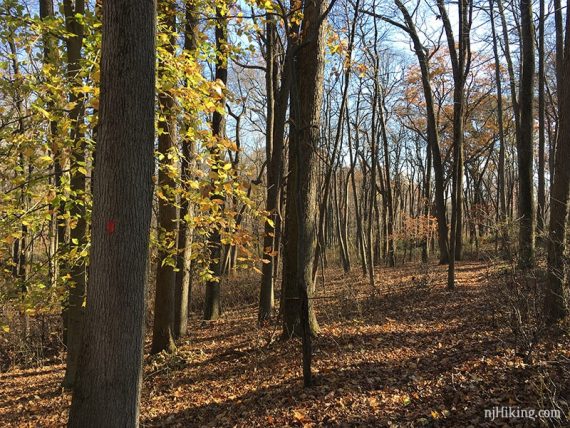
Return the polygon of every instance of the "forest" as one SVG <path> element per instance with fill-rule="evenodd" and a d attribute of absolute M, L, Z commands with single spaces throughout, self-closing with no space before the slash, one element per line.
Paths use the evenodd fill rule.
<path fill-rule="evenodd" d="M 0 0 L 0 426 L 5 427 L 496 427 L 570 427 L 570 80 L 570 25 L 568 3 L 551 0 Z"/>

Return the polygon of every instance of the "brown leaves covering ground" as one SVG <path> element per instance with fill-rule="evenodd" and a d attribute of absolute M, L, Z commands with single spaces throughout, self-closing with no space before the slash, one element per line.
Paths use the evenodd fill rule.
<path fill-rule="evenodd" d="M 337 270 L 329 270 L 316 298 L 322 333 L 314 342 L 314 367 L 316 386 L 303 389 L 301 376 L 300 345 L 297 340 L 279 341 L 279 326 L 256 327 L 256 305 L 247 305 L 227 311 L 222 320 L 207 325 L 193 319 L 191 335 L 183 340 L 175 356 L 146 357 L 141 426 L 148 427 L 232 426 L 245 427 L 285 426 L 411 426 L 483 427 L 488 426 L 538 426 L 539 420 L 503 420 L 492 422 L 484 417 L 484 410 L 497 406 L 516 406 L 522 408 L 551 408 L 554 404 L 563 406 L 570 400 L 569 339 L 565 336 L 558 344 L 548 343 L 536 349 L 533 364 L 526 364 L 514 353 L 497 296 L 498 279 L 496 268 L 484 262 L 459 263 L 458 276 L 460 287 L 455 291 L 444 290 L 446 267 L 430 265 L 431 281 L 426 287 L 418 264 L 378 269 L 379 288 L 372 291 L 357 269 L 348 276 Z M 32 370 L 14 370 L 0 375 L 0 426 L 63 426 L 66 421 L 71 396 L 60 388 L 64 366 L 55 364 Z M 558 425 L 566 426 L 567 420 L 559 420 Z M 224 292 L 232 293 L 228 283 Z"/>

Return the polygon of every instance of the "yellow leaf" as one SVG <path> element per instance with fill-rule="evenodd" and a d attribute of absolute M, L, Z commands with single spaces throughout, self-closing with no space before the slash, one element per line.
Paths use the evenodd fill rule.
<path fill-rule="evenodd" d="M 51 164 L 52 162 L 53 164 L 53 159 L 49 156 L 45 155 L 38 158 L 38 163 L 42 166 L 46 166 Z"/>
<path fill-rule="evenodd" d="M 305 414 L 299 411 L 295 410 L 293 412 L 293 418 L 297 421 L 303 423 L 308 421 L 309 420 Z"/>
<path fill-rule="evenodd" d="M 41 107 L 36 105 L 33 105 L 33 109 L 34 108 L 40 112 L 46 119 L 51 120 L 51 116 L 49 112 Z"/>
<path fill-rule="evenodd" d="M 370 407 L 375 408 L 377 408 L 379 404 L 377 398 L 373 397 L 370 397 L 368 400 Z"/>
<path fill-rule="evenodd" d="M 157 189 L 156 192 L 156 194 L 158 198 L 163 200 L 167 200 L 167 199 L 161 189 Z"/>

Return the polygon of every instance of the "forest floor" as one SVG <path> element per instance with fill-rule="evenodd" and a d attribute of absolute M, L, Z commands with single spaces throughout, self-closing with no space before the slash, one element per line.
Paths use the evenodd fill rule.
<path fill-rule="evenodd" d="M 240 427 L 299 426 L 459 427 L 568 425 L 568 404 L 570 400 L 570 338 L 561 332 L 554 342 L 527 309 L 515 340 L 512 321 L 515 317 L 516 289 L 506 283 L 513 280 L 506 267 L 485 261 L 459 262 L 457 274 L 459 286 L 455 291 L 445 290 L 446 268 L 432 263 L 426 267 L 412 262 L 402 267 L 377 269 L 378 287 L 373 291 L 357 267 L 347 276 L 339 270 L 329 269 L 323 284 L 319 283 L 315 303 L 322 333 L 314 340 L 315 387 L 303 388 L 299 340 L 280 341 L 278 324 L 257 328 L 255 303 L 257 280 L 252 278 L 224 286 L 224 294 L 251 291 L 249 301 L 228 309 L 221 320 L 206 324 L 193 317 L 190 335 L 182 341 L 175 356 L 146 357 L 141 408 L 141 427 L 236 426 Z M 60 387 L 64 371 L 62 363 L 47 363 L 36 369 L 13 369 L 0 375 L 0 426 L 64 426 L 72 396 Z M 566 416 L 548 421 L 535 419 L 486 418 L 484 410 L 502 406 L 521 409 L 561 409 Z M 537 339 L 529 359 L 526 351 L 533 338 Z"/>

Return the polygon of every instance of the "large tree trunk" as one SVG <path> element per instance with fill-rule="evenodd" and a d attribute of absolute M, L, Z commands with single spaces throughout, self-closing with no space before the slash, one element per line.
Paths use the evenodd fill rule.
<path fill-rule="evenodd" d="M 177 214 L 174 202 L 176 183 L 169 169 L 175 168 L 174 159 L 171 155 L 176 146 L 177 123 L 174 109 L 175 101 L 173 94 L 168 91 L 161 91 L 158 96 L 160 115 L 163 119 L 158 120 L 158 152 L 161 156 L 158 173 L 158 188 L 163 196 L 158 197 L 158 231 L 159 247 L 156 274 L 156 289 L 154 309 L 154 317 L 151 355 L 162 351 L 173 352 L 176 348 L 174 342 L 174 330 L 175 287 L 176 273 L 174 267 L 169 260 L 172 256 L 169 252 L 167 244 L 176 239 L 177 227 Z M 175 3 L 171 0 L 160 0 L 158 4 L 159 19 L 164 20 L 165 30 L 169 32 L 168 44 L 164 47 L 168 54 L 173 55 L 176 43 L 175 29 Z M 168 78 L 165 61 L 159 59 L 158 68 L 158 79 L 164 84 Z"/>
<path fill-rule="evenodd" d="M 101 90 L 97 164 L 95 174 L 89 285 L 87 293 L 86 320 L 69 421 L 69 427 L 94 428 L 111 426 L 138 427 L 142 365 L 146 269 L 152 201 L 153 149 L 154 138 L 155 50 L 155 19 L 154 2 L 149 0 L 115 0 L 103 2 L 103 35 L 101 61 Z"/>
<path fill-rule="evenodd" d="M 292 82 L 290 99 L 291 119 L 289 158 L 289 180 L 287 188 L 286 239 L 285 261 L 282 290 L 284 300 L 282 306 L 284 325 L 283 337 L 289 337 L 293 335 L 302 336 L 305 342 L 310 340 L 309 336 L 318 332 L 318 327 L 310 299 L 314 288 L 313 273 L 313 265 L 316 251 L 317 229 L 316 215 L 318 211 L 316 190 L 317 180 L 316 173 L 318 144 L 320 137 L 320 117 L 322 100 L 324 59 L 323 27 L 320 20 L 325 4 L 320 0 L 307 0 L 304 6 L 304 14 L 301 30 L 303 35 L 295 46 L 294 76 Z"/>
<path fill-rule="evenodd" d="M 296 164 L 292 166 L 297 172 L 296 193 L 290 196 L 297 199 L 296 213 L 298 221 L 297 240 L 297 271 L 296 284 L 300 304 L 294 305 L 298 308 L 303 340 L 303 370 L 305 387 L 312 384 L 310 367 L 311 351 L 310 337 L 313 332 L 310 315 L 312 304 L 310 298 L 313 292 L 313 269 L 317 240 L 317 188 L 316 165 L 320 134 L 320 119 L 323 91 L 324 53 L 323 26 L 321 20 L 324 10 L 324 2 L 320 0 L 306 0 L 304 7 L 304 13 L 302 25 L 302 36 L 296 52 L 295 70 L 291 96 L 291 107 L 292 125 L 290 150 L 296 151 Z"/>
<path fill-rule="evenodd" d="M 520 137 L 517 142 L 519 182 L 519 204 L 518 208 L 519 226 L 519 265 L 524 268 L 531 268 L 534 264 L 534 244 L 535 230 L 534 226 L 533 167 L 533 127 L 534 123 L 533 114 L 534 82 L 535 61 L 534 48 L 534 35 L 532 11 L 532 0 L 521 0 L 521 45 L 522 57 L 521 62 L 520 107 Z"/>

